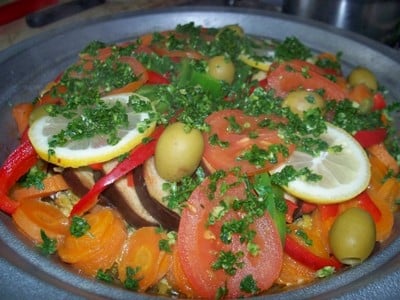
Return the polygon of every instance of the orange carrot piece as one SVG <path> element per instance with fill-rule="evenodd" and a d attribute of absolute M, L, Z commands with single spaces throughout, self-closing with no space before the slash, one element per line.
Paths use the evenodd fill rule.
<path fill-rule="evenodd" d="M 388 168 L 377 156 L 373 155 L 369 155 L 369 158 L 371 166 L 371 178 L 369 186 L 369 191 L 378 191 L 382 184 L 384 178 L 387 174 L 388 172 Z"/>
<path fill-rule="evenodd" d="M 173 288 L 174 289 L 185 296 L 189 298 L 193 298 L 194 294 L 186 275 L 185 274 L 182 268 L 181 262 L 178 255 L 177 247 L 174 247 L 172 257 L 172 262 L 169 270 L 167 274 L 166 273 L 166 278 L 168 282 Z"/>
<path fill-rule="evenodd" d="M 69 223 L 69 219 L 56 207 L 50 204 L 37 199 L 22 199 L 19 206 L 13 214 L 12 217 L 18 228 L 31 239 L 35 243 L 43 243 L 40 232 L 42 228 L 44 230 L 47 236 L 53 239 L 57 239 L 58 247 L 68 233 Z"/>
<path fill-rule="evenodd" d="M 159 246 L 160 240 L 167 238 L 165 233 L 159 231 L 159 229 L 155 227 L 143 227 L 133 232 L 126 245 L 126 250 L 123 254 L 118 267 L 119 273 L 119 278 L 123 283 L 127 278 L 126 270 L 129 267 L 137 271 L 134 278 L 131 278 L 138 280 L 138 291 L 143 292 L 153 285 L 168 272 L 172 254 L 161 250 Z"/>
<path fill-rule="evenodd" d="M 379 160 L 396 174 L 399 172 L 399 166 L 397 162 L 394 157 L 390 154 L 383 143 L 379 143 L 368 148 L 367 150 L 371 155 L 375 155 Z"/>
<path fill-rule="evenodd" d="M 127 233 L 126 226 L 121 217 L 114 212 L 114 220 L 109 227 L 105 232 L 100 242 L 103 246 L 93 253 L 85 259 L 83 259 L 74 264 L 74 267 L 86 275 L 94 277 L 100 269 L 105 270 L 110 269 L 117 260 L 121 254 L 124 245 L 127 239 Z"/>
<path fill-rule="evenodd" d="M 315 279 L 315 271 L 305 266 L 297 261 L 285 253 L 283 256 L 283 262 L 281 271 L 276 283 L 287 286 L 292 286 L 296 285 L 309 283 Z"/>
<path fill-rule="evenodd" d="M 20 103 L 13 106 L 12 111 L 12 115 L 14 119 L 16 122 L 19 134 L 22 134 L 29 125 L 29 117 L 34 107 L 32 103 Z"/>
<path fill-rule="evenodd" d="M 387 239 L 390 235 L 391 234 L 394 223 L 394 216 L 393 214 L 391 205 L 382 197 L 378 194 L 373 193 L 375 194 L 369 194 L 372 200 L 381 212 L 381 217 L 378 222 L 374 223 L 376 224 L 376 240 L 380 242 L 381 242 Z"/>
<path fill-rule="evenodd" d="M 114 209 L 107 207 L 97 207 L 84 217 L 90 226 L 89 232 L 80 237 L 76 237 L 69 232 L 62 245 L 58 250 L 61 260 L 67 263 L 71 263 L 74 268 L 87 275 L 94 277 L 99 269 L 105 270 L 110 268 L 119 257 L 127 238 L 127 234 L 126 227 L 122 219 Z"/>
<path fill-rule="evenodd" d="M 379 188 L 378 194 L 384 201 L 388 203 L 394 213 L 398 208 L 398 204 L 396 204 L 396 200 L 400 200 L 398 198 L 400 194 L 400 183 L 397 179 L 392 177 L 392 178 L 387 179 L 383 185 Z"/>
<path fill-rule="evenodd" d="M 11 193 L 10 197 L 15 200 L 19 201 L 23 199 L 29 199 L 46 197 L 56 193 L 57 192 L 68 189 L 69 187 L 61 174 L 56 174 L 51 176 L 44 179 L 43 181 L 44 189 L 39 189 L 33 186 L 28 188 L 19 186 L 14 188 Z"/>

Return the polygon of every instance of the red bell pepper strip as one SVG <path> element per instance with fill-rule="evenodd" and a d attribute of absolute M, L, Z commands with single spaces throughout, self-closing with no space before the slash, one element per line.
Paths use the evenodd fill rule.
<path fill-rule="evenodd" d="M 359 142 L 362 147 L 367 148 L 377 144 L 381 143 L 385 140 L 387 133 L 387 132 L 386 128 L 377 128 L 375 129 L 361 130 L 357 132 L 354 134 L 354 138 Z"/>
<path fill-rule="evenodd" d="M 163 127 L 158 127 L 153 133 L 149 142 L 145 144 L 141 144 L 134 149 L 132 151 L 129 156 L 116 166 L 112 171 L 105 175 L 96 182 L 89 192 L 84 195 L 73 207 L 70 216 L 78 215 L 82 215 L 94 206 L 95 206 L 98 200 L 98 196 L 109 186 L 128 173 L 145 162 L 149 158 L 154 155 L 156 144 L 159 137 L 163 131 Z"/>
<path fill-rule="evenodd" d="M 304 246 L 297 242 L 294 238 L 289 235 L 286 235 L 284 250 L 286 254 L 287 254 L 292 258 L 310 268 L 314 270 L 318 270 L 324 267 L 329 266 L 335 267 L 337 269 L 341 269 L 342 265 L 335 257 L 327 258 L 322 257 L 318 256 L 310 251 Z"/>
<path fill-rule="evenodd" d="M 288 223 L 292 223 L 293 221 L 293 217 L 296 210 L 297 208 L 298 210 L 298 205 L 292 201 L 288 200 L 286 200 L 286 203 L 288 208 L 285 216 L 287 224 Z"/>
<path fill-rule="evenodd" d="M 381 110 L 385 108 L 386 106 L 386 101 L 384 97 L 381 93 L 376 93 L 373 98 L 373 106 L 372 110 Z"/>
<path fill-rule="evenodd" d="M 0 169 L 0 180 L 1 184 L 0 191 L 0 210 L 1 210 L 9 214 L 12 214 L 18 206 L 18 202 L 12 200 L 7 196 L 10 189 L 13 185 L 35 165 L 38 159 L 37 154 L 32 145 L 26 134 L 22 136 L 21 144 L 8 156 L 3 164 Z"/>
<path fill-rule="evenodd" d="M 330 218 L 334 218 L 338 215 L 339 211 L 339 205 L 337 204 L 325 204 L 317 206 L 320 212 L 322 221 L 323 220 L 326 220 Z"/>
<path fill-rule="evenodd" d="M 151 70 L 147 70 L 148 75 L 148 79 L 146 83 L 149 84 L 168 84 L 170 83 L 168 79 L 162 75 L 156 72 Z"/>
<path fill-rule="evenodd" d="M 365 210 L 370 213 L 376 224 L 381 219 L 382 215 L 381 211 L 379 209 L 373 201 L 366 191 L 364 191 L 358 195 L 357 198 L 358 203 L 360 208 L 364 209 Z"/>

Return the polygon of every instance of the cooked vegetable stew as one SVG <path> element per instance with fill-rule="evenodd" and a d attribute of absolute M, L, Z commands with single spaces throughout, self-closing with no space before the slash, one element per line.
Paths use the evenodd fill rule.
<path fill-rule="evenodd" d="M 205 28 L 188 22 L 168 31 L 150 33 L 126 42 L 111 45 L 95 40 L 79 53 L 77 61 L 44 88 L 43 92 L 32 102 L 16 104 L 12 111 L 20 133 L 20 144 L 3 163 L 0 172 L 0 209 L 11 216 L 18 228 L 29 237 L 43 255 L 56 255 L 84 276 L 119 285 L 136 292 L 191 298 L 230 298 L 247 297 L 297 287 L 354 267 L 368 259 L 391 234 L 400 196 L 399 161 L 399 135 L 391 120 L 399 113 L 399 103 L 389 98 L 389 94 L 367 66 L 358 66 L 347 75 L 342 71 L 341 58 L 346 53 L 314 53 L 293 35 L 279 41 L 246 35 L 239 25 L 230 25 L 220 28 Z"/>

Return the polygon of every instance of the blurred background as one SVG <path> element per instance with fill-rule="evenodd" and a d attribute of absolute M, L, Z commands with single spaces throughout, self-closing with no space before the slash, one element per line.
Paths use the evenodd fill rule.
<path fill-rule="evenodd" d="M 400 49 L 400 0 L 196 0 L 68 0 L 0 0 L 0 51 L 24 39 L 31 37 L 38 33 L 61 27 L 74 22 L 91 19 L 120 12 L 188 5 L 197 6 L 221 6 L 230 7 L 253 8 L 295 15 L 307 19 L 312 19 L 330 24 L 340 28 L 359 33 L 396 49 Z"/>

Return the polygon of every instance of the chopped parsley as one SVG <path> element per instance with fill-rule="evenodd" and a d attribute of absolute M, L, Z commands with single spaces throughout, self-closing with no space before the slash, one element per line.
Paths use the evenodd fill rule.
<path fill-rule="evenodd" d="M 308 236 L 307 233 L 300 229 L 296 229 L 298 230 L 295 230 L 295 235 L 299 237 L 303 240 L 306 245 L 310 246 L 314 243 L 313 242 Z"/>
<path fill-rule="evenodd" d="M 27 188 L 31 187 L 35 187 L 36 189 L 43 190 L 44 188 L 43 180 L 47 177 L 47 173 L 43 171 L 43 170 L 36 166 L 33 166 L 29 171 L 29 172 L 22 177 L 19 182 L 21 186 Z"/>
<path fill-rule="evenodd" d="M 246 276 L 241 280 L 240 285 L 240 290 L 247 293 L 254 294 L 259 292 L 260 290 L 260 289 L 257 285 L 257 283 L 251 274 Z"/>
<path fill-rule="evenodd" d="M 90 229 L 90 224 L 84 218 L 77 216 L 73 216 L 69 230 L 70 230 L 71 235 L 75 236 L 76 237 L 81 237 L 87 233 Z"/>
<path fill-rule="evenodd" d="M 278 155 L 280 154 L 284 157 L 289 157 L 289 152 L 287 147 L 281 144 L 273 144 L 268 147 L 268 149 L 264 149 L 259 147 L 255 144 L 253 144 L 250 150 L 246 151 L 236 159 L 239 160 L 247 160 L 249 163 L 254 165 L 259 168 L 263 168 L 266 164 L 266 163 L 275 164 L 278 162 Z"/>
<path fill-rule="evenodd" d="M 308 168 L 295 169 L 293 166 L 289 165 L 287 166 L 286 166 L 280 171 L 271 175 L 271 181 L 275 184 L 281 186 L 287 186 L 289 182 L 294 180 L 299 177 L 301 177 L 308 181 L 316 182 L 322 179 L 322 176 L 318 174 L 314 173 Z"/>
<path fill-rule="evenodd" d="M 295 37 L 287 37 L 282 43 L 278 44 L 275 50 L 275 58 L 281 60 L 288 61 L 294 59 L 298 59 L 305 60 L 311 57 L 312 56 L 311 51 L 311 50 L 302 43 Z"/>
<path fill-rule="evenodd" d="M 126 278 L 123 283 L 124 287 L 130 290 L 134 291 L 138 291 L 139 287 L 139 280 L 140 282 L 141 278 L 136 278 L 139 270 L 139 267 L 133 268 L 128 266 L 126 269 Z"/>
<path fill-rule="evenodd" d="M 55 239 L 49 238 L 43 229 L 42 230 L 41 228 L 40 233 L 42 239 L 42 243 L 37 246 L 42 254 L 47 256 L 55 253 L 57 249 L 57 240 Z"/>
<path fill-rule="evenodd" d="M 236 253 L 235 253 L 231 251 L 221 251 L 218 253 L 218 257 L 216 261 L 211 266 L 213 270 L 224 270 L 225 273 L 231 276 L 235 275 L 238 268 L 242 268 L 245 264 L 241 261 L 242 257 L 243 259 L 244 253 L 240 251 Z"/>
<path fill-rule="evenodd" d="M 316 271 L 315 276 L 318 278 L 326 278 L 332 276 L 335 272 L 335 268 L 331 266 L 326 266 Z"/>

